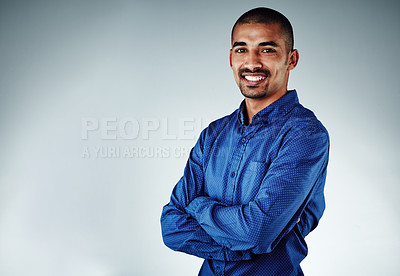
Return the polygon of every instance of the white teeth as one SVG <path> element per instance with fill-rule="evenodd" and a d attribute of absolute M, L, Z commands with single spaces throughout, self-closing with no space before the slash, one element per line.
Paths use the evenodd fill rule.
<path fill-rule="evenodd" d="M 253 76 L 247 75 L 245 76 L 244 77 L 244 78 L 250 81 L 259 81 L 265 78 L 266 77 L 260 76 Z"/>

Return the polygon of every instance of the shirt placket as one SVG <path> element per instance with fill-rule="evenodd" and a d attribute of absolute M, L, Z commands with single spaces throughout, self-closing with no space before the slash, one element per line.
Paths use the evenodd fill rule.
<path fill-rule="evenodd" d="M 228 184 L 227 195 L 226 199 L 229 205 L 234 203 L 234 196 L 235 194 L 237 177 L 246 148 L 249 141 L 252 138 L 259 127 L 260 126 L 250 125 L 246 127 L 237 138 L 237 144 L 236 149 L 233 154 L 231 159 L 230 166 L 230 170 Z"/>

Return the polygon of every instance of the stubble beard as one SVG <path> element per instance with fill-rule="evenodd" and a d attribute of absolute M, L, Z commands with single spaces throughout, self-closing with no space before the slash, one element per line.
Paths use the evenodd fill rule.
<path fill-rule="evenodd" d="M 258 99 L 265 98 L 268 94 L 268 89 L 266 86 L 262 91 L 258 91 L 256 90 L 260 88 L 259 87 L 245 86 L 242 83 L 241 85 L 240 83 L 239 88 L 243 96 L 247 98 L 254 99 Z"/>
<path fill-rule="evenodd" d="M 268 83 L 263 84 L 264 86 L 265 87 L 253 86 L 249 86 L 245 84 L 243 79 L 242 78 L 242 74 L 246 72 L 253 73 L 262 73 L 268 78 L 264 81 L 268 81 L 268 79 L 271 75 L 270 71 L 269 70 L 261 69 L 257 69 L 253 71 L 246 69 L 241 69 L 243 70 L 239 70 L 238 75 L 239 82 L 238 83 L 239 88 L 243 96 L 247 98 L 254 99 L 259 99 L 264 98 L 269 95 L 268 94 Z"/>

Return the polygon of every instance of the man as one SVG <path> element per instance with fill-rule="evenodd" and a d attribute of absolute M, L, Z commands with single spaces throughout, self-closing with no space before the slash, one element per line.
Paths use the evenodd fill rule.
<path fill-rule="evenodd" d="M 307 246 L 304 239 L 317 225 L 325 207 L 323 191 L 325 182 L 329 147 L 329 138 L 326 130 L 313 113 L 299 104 L 296 90 L 287 91 L 289 72 L 296 67 L 299 57 L 298 51 L 293 48 L 293 33 L 291 25 L 287 18 L 278 12 L 267 8 L 257 8 L 247 12 L 238 19 L 232 30 L 232 48 L 230 52 L 230 63 L 236 82 L 245 98 L 238 110 L 227 116 L 213 122 L 202 132 L 188 159 L 183 176 L 174 188 L 169 204 L 164 207 L 161 218 L 162 231 L 164 242 L 171 249 L 184 252 L 205 259 L 198 275 L 303 275 L 300 264 L 307 254 Z"/>

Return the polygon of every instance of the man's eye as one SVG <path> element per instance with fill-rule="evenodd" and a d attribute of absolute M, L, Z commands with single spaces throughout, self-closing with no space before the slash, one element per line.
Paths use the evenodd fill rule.
<path fill-rule="evenodd" d="M 239 53 L 243 53 L 247 51 L 244 49 L 237 49 L 236 52 Z"/>
<path fill-rule="evenodd" d="M 275 52 L 275 50 L 270 48 L 265 48 L 267 49 L 263 49 L 262 52 L 265 53 L 271 53 Z"/>

